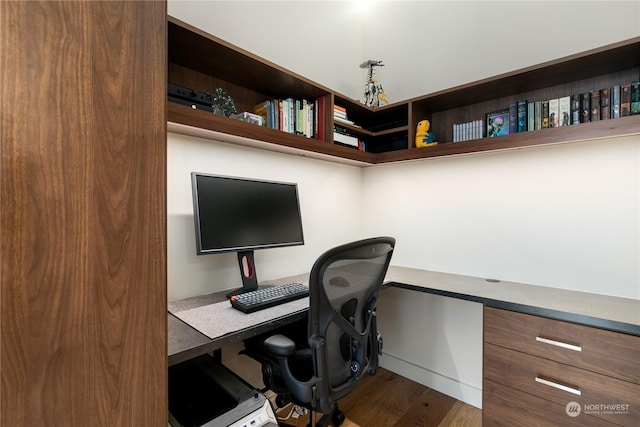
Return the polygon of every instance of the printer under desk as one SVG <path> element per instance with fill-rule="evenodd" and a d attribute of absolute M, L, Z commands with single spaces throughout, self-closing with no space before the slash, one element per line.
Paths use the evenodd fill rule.
<path fill-rule="evenodd" d="M 169 367 L 169 425 L 173 427 L 199 427 L 203 426 L 212 427 L 277 427 L 277 421 L 270 403 L 264 395 L 252 388 L 228 369 L 215 361 L 210 355 L 206 354 L 198 357 Z"/>

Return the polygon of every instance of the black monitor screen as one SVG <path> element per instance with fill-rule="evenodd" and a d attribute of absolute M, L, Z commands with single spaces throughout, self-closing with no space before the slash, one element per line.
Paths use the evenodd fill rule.
<path fill-rule="evenodd" d="M 197 254 L 202 254 L 231 251 L 237 252 L 265 248 L 299 245 L 304 243 L 301 217 L 296 184 L 257 180 L 222 176 L 192 172 L 192 190 L 193 196 Z"/>

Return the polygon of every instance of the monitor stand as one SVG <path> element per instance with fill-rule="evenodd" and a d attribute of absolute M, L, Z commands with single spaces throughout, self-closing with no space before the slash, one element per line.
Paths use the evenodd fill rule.
<path fill-rule="evenodd" d="M 250 250 L 246 251 L 237 252 L 237 256 L 242 279 L 243 286 L 228 293 L 226 297 L 230 298 L 231 296 L 253 291 L 258 289 L 258 283 L 255 271 L 254 254 L 254 250 Z"/>

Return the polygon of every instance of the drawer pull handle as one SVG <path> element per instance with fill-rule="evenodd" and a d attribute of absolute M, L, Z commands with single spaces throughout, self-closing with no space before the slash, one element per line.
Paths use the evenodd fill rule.
<path fill-rule="evenodd" d="M 582 351 L 582 347 L 580 346 L 566 343 L 545 338 L 538 336 L 536 336 L 536 341 L 568 349 L 580 352 Z"/>
<path fill-rule="evenodd" d="M 546 385 L 555 388 L 574 394 L 579 396 L 581 395 L 581 391 L 580 389 L 571 387 L 547 380 L 536 375 L 535 380 L 535 381 Z"/>

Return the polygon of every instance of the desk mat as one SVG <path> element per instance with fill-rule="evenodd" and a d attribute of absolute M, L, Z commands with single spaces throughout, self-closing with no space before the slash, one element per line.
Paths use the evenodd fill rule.
<path fill-rule="evenodd" d="M 309 306 L 309 297 L 299 299 L 252 313 L 246 314 L 232 307 L 229 301 L 220 302 L 182 311 L 175 312 L 170 310 L 171 314 L 179 318 L 192 327 L 211 339 L 219 338 L 229 333 L 236 332 L 283 317 L 287 316 L 300 311 L 307 310 Z"/>

